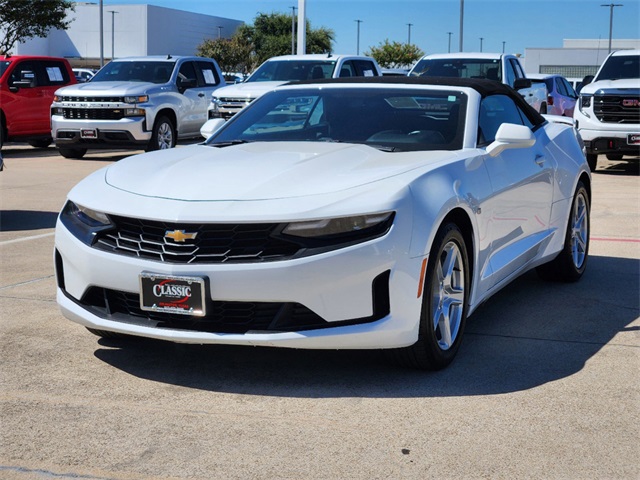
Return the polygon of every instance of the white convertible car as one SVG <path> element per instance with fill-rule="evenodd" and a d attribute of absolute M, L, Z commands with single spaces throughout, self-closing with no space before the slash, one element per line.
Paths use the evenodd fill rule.
<path fill-rule="evenodd" d="M 78 184 L 70 193 L 56 226 L 55 257 L 58 302 L 65 316 L 101 336 L 131 335 L 196 344 L 235 344 L 319 349 L 385 349 L 395 360 L 413 368 L 438 369 L 450 364 L 459 349 L 467 317 L 485 300 L 523 272 L 536 267 L 543 279 L 577 281 L 585 270 L 588 254 L 591 177 L 573 126 L 546 121 L 509 88 L 490 81 L 391 77 L 321 81 L 282 86 L 260 98 L 216 131 L 204 144 L 134 156 L 99 170 Z"/>

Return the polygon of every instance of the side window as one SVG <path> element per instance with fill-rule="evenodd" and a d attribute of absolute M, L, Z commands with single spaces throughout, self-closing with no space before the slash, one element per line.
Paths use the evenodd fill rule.
<path fill-rule="evenodd" d="M 481 101 L 478 124 L 478 146 L 484 146 L 489 144 L 494 141 L 497 132 L 500 126 L 504 123 L 511 123 L 521 125 L 525 125 L 529 122 L 527 118 L 527 123 L 523 120 L 524 114 L 517 106 L 512 99 L 505 95 L 493 95 L 485 98 Z"/>
<path fill-rule="evenodd" d="M 25 62 L 21 62 L 15 67 L 10 75 L 8 83 L 9 87 L 32 88 L 38 86 L 36 71 L 36 66 L 33 62 L 27 61 Z"/>
<path fill-rule="evenodd" d="M 44 70 L 44 75 L 43 84 L 52 86 L 65 85 L 70 82 L 69 75 L 67 70 L 64 64 L 60 62 L 54 61 L 45 61 L 41 63 Z"/>
<path fill-rule="evenodd" d="M 518 61 L 514 59 L 510 59 L 510 63 L 512 64 L 513 70 L 514 68 L 516 78 L 525 78 L 525 75 Z"/>
<path fill-rule="evenodd" d="M 356 60 L 352 62 L 354 63 L 357 70 L 359 76 L 370 77 L 377 76 L 377 72 L 373 63 L 369 61 L 363 60 Z"/>
<path fill-rule="evenodd" d="M 513 87 L 516 77 L 516 75 L 511 62 L 507 62 L 506 65 L 506 70 L 505 74 L 506 82 L 509 86 Z"/>
<path fill-rule="evenodd" d="M 357 76 L 357 73 L 352 61 L 347 61 L 342 64 L 342 65 L 340 69 L 339 76 L 341 78 Z"/>
<path fill-rule="evenodd" d="M 569 96 L 569 94 L 564 84 L 561 80 L 560 78 L 556 77 L 555 79 L 555 83 L 556 91 L 560 94 L 564 96 Z"/>
<path fill-rule="evenodd" d="M 573 87 L 566 79 L 562 78 L 560 79 L 563 84 L 564 84 L 567 91 L 568 96 L 573 97 L 578 97 L 578 96 Z"/>
<path fill-rule="evenodd" d="M 199 83 L 202 86 L 214 86 L 219 84 L 220 82 L 217 72 L 213 64 L 209 62 L 199 61 L 196 64 L 200 79 Z"/>
<path fill-rule="evenodd" d="M 181 65 L 178 75 L 178 88 L 192 88 L 197 86 L 197 79 L 196 72 L 194 67 L 193 62 L 186 62 Z"/>

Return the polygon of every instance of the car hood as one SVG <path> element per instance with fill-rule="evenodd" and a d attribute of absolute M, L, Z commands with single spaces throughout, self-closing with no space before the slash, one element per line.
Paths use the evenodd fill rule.
<path fill-rule="evenodd" d="M 593 94 L 600 90 L 619 89 L 632 89 L 637 91 L 640 90 L 638 83 L 638 79 L 620 79 L 616 80 L 605 80 L 594 82 L 583 87 L 580 93 L 583 94 Z"/>
<path fill-rule="evenodd" d="M 104 95 L 110 95 L 117 96 L 145 94 L 151 89 L 161 87 L 161 85 L 148 82 L 134 82 L 116 81 L 94 82 L 90 82 L 75 84 L 58 90 L 58 94 L 83 96 Z"/>
<path fill-rule="evenodd" d="M 266 82 L 254 82 L 244 83 L 223 87 L 217 90 L 214 95 L 219 98 L 224 97 L 256 98 L 277 87 L 286 83 L 286 81 L 270 81 Z"/>
<path fill-rule="evenodd" d="M 118 162 L 106 170 L 105 179 L 108 185 L 133 194 L 149 197 L 188 201 L 241 201 L 282 199 L 324 194 L 342 191 L 398 175 L 434 162 L 445 161 L 456 156 L 456 152 L 412 152 L 398 153 L 382 152 L 374 148 L 362 145 L 315 142 L 271 142 L 237 145 L 223 148 L 199 145 L 139 155 Z"/>

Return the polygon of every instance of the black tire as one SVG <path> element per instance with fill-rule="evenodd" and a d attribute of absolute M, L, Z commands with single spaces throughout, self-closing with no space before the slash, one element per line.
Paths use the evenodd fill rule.
<path fill-rule="evenodd" d="M 540 114 L 547 114 L 548 108 L 546 103 L 542 103 L 540 109 Z"/>
<path fill-rule="evenodd" d="M 52 143 L 52 139 L 43 139 L 39 140 L 32 140 L 28 142 L 29 145 L 35 148 L 47 148 Z"/>
<path fill-rule="evenodd" d="M 87 150 L 86 148 L 59 148 L 59 152 L 63 157 L 73 159 L 80 159 L 86 154 Z"/>
<path fill-rule="evenodd" d="M 167 116 L 160 116 L 155 120 L 151 139 L 145 151 L 151 151 L 174 148 L 176 144 L 176 130 L 172 121 Z"/>
<path fill-rule="evenodd" d="M 596 171 L 598 154 L 587 153 L 586 155 L 586 159 L 592 173 Z"/>
<path fill-rule="evenodd" d="M 583 183 L 579 181 L 572 203 L 565 235 L 564 247 L 558 256 L 552 261 L 537 267 L 536 271 L 542 279 L 551 281 L 572 282 L 578 281 L 585 271 L 588 258 L 590 227 L 590 203 L 587 191 Z"/>
<path fill-rule="evenodd" d="M 430 254 L 424 282 L 418 341 L 410 347 L 388 350 L 387 354 L 394 363 L 407 367 L 428 370 L 439 370 L 449 365 L 457 354 L 462 340 L 467 317 L 470 280 L 469 263 L 465 241 L 459 228 L 451 222 L 440 228 L 435 238 Z M 443 273 L 443 265 L 447 267 Z"/>
<path fill-rule="evenodd" d="M 607 152 L 606 157 L 608 160 L 618 161 L 616 160 L 622 160 L 623 156 L 622 154 L 616 153 L 608 153 Z"/>
<path fill-rule="evenodd" d="M 99 337 L 104 338 L 129 338 L 130 336 L 128 335 L 116 332 L 107 331 L 85 327 L 89 332 Z"/>
<path fill-rule="evenodd" d="M 4 141 L 5 136 L 5 132 L 4 121 L 2 117 L 2 115 L 0 112 L 0 149 L 2 148 Z"/>

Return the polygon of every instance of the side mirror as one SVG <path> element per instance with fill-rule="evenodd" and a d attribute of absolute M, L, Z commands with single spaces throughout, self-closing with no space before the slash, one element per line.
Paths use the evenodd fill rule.
<path fill-rule="evenodd" d="M 220 127 L 226 123 L 225 119 L 219 118 L 211 119 L 204 123 L 200 130 L 201 135 L 206 139 L 207 139 L 217 131 Z"/>
<path fill-rule="evenodd" d="M 530 79 L 523 78 L 519 78 L 514 81 L 514 89 L 517 90 L 523 89 L 531 87 L 532 83 Z"/>
<path fill-rule="evenodd" d="M 580 89 L 587 85 L 593 82 L 594 76 L 595 75 L 588 75 L 584 77 L 582 81 Z"/>
<path fill-rule="evenodd" d="M 183 79 L 179 77 L 178 80 L 177 84 L 178 88 L 181 93 L 190 88 L 195 88 L 197 85 L 197 80 L 195 79 Z"/>
<path fill-rule="evenodd" d="M 497 156 L 505 150 L 510 149 L 527 148 L 533 146 L 535 143 L 535 137 L 531 129 L 523 125 L 519 125 L 507 123 L 503 123 L 498 130 L 494 142 L 487 146 L 486 150 L 489 155 L 493 157 Z"/>

